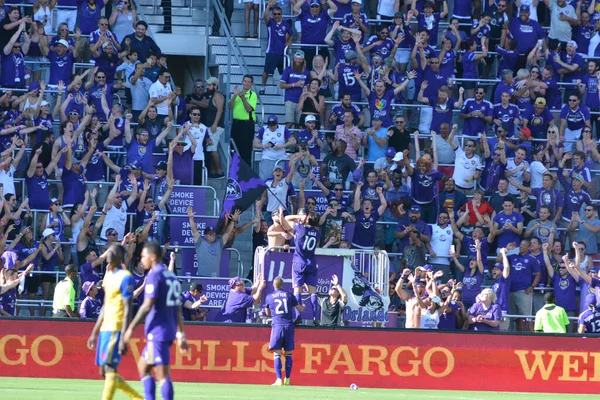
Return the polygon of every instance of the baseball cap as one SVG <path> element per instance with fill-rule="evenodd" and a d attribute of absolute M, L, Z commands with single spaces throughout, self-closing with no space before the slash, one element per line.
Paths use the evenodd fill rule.
<path fill-rule="evenodd" d="M 162 161 L 158 162 L 155 168 L 158 169 L 163 170 L 167 170 L 167 163 L 165 161 Z"/>
<path fill-rule="evenodd" d="M 441 300 L 439 296 L 433 295 L 435 296 L 431 296 L 430 298 L 432 302 L 439 305 L 441 304 Z"/>
<path fill-rule="evenodd" d="M 530 9 L 528 5 L 523 5 L 525 4 L 521 5 L 519 10 L 522 12 L 530 12 Z"/>
<path fill-rule="evenodd" d="M 591 304 L 593 304 L 595 307 L 597 303 L 595 293 L 588 293 L 585 298 L 585 306 L 587 307 Z"/>
<path fill-rule="evenodd" d="M 423 267 L 424 270 L 427 271 L 433 271 L 433 266 L 430 264 L 425 264 Z"/>
<path fill-rule="evenodd" d="M 433 2 L 429 1 L 426 1 L 423 7 L 424 8 L 429 7 L 434 8 L 434 6 Z"/>
<path fill-rule="evenodd" d="M 404 18 L 404 13 L 402 12 L 396 12 L 394 15 L 395 19 L 396 17 L 400 17 Z"/>
<path fill-rule="evenodd" d="M 307 122 L 316 122 L 317 119 L 316 118 L 314 115 L 307 115 L 304 122 L 306 123 Z"/>
<path fill-rule="evenodd" d="M 206 235 L 208 233 L 215 233 L 216 235 L 216 231 L 214 227 L 210 226 L 209 226 L 204 229 L 204 235 Z"/>
<path fill-rule="evenodd" d="M 107 42 L 106 42 L 102 44 L 102 48 L 105 48 L 111 45 L 111 43 Z"/>
<path fill-rule="evenodd" d="M 301 146 L 306 147 L 308 146 L 308 141 L 306 139 L 302 139 L 298 141 L 297 146 Z"/>
<path fill-rule="evenodd" d="M 229 282 L 228 282 L 231 289 L 232 289 L 241 283 L 243 283 L 243 281 L 237 276 L 229 280 Z"/>
<path fill-rule="evenodd" d="M 128 166 L 132 169 L 142 169 L 142 165 L 139 159 L 128 164 Z"/>
<path fill-rule="evenodd" d="M 44 239 L 50 236 L 51 235 L 55 234 L 55 232 L 54 230 L 50 228 L 47 228 L 43 231 L 42 236 Z"/>
<path fill-rule="evenodd" d="M 585 182 L 585 181 L 584 177 L 580 174 L 574 174 L 572 175 L 573 179 L 581 180 L 579 181 L 584 182 Z"/>
<path fill-rule="evenodd" d="M 301 50 L 297 50 L 294 54 L 294 58 L 300 58 L 304 59 L 305 57 L 305 55 L 303 51 Z M 320 3 L 316 2 L 317 3 L 320 5 Z M 312 5 L 314 2 L 310 4 Z"/>
<path fill-rule="evenodd" d="M 596 265 L 593 265 L 591 269 L 591 272 L 596 272 L 596 273 L 600 272 L 600 266 Z"/>
<path fill-rule="evenodd" d="M 285 171 L 282 166 L 278 163 L 273 167 L 273 171 L 276 171 L 278 169 L 284 172 L 285 172 Z"/>
<path fill-rule="evenodd" d="M 501 263 L 495 263 L 493 266 L 493 268 L 497 268 L 501 270 L 505 269 L 504 268 L 503 264 Z"/>
<path fill-rule="evenodd" d="M 445 199 L 443 205 L 444 208 L 447 209 L 453 209 L 454 207 L 454 199 Z"/>
<path fill-rule="evenodd" d="M 313 0 L 313 1 L 310 2 L 310 3 L 311 8 L 314 4 L 315 5 L 321 6 L 321 3 L 318 1 Z"/>
<path fill-rule="evenodd" d="M 28 91 L 32 91 L 38 89 L 40 89 L 40 85 L 39 82 L 35 81 L 33 81 L 29 84 L 28 89 Z"/>
<path fill-rule="evenodd" d="M 355 51 L 351 50 L 350 50 L 346 52 L 344 58 L 345 56 L 345 60 L 348 61 L 353 59 L 357 59 L 358 57 L 357 53 Z"/>
<path fill-rule="evenodd" d="M 106 235 L 107 237 L 116 234 L 114 233 L 119 233 L 113 228 L 109 228 L 108 230 L 107 228 Z"/>
<path fill-rule="evenodd" d="M 57 44 L 60 44 L 66 47 L 67 48 L 69 48 L 69 43 L 65 40 L 63 39 L 61 39 L 57 41 Z"/>
<path fill-rule="evenodd" d="M 395 157 L 396 155 L 396 150 L 392 147 L 388 147 L 385 154 L 386 157 Z M 401 152 L 400 154 L 402 154 Z"/>
<path fill-rule="evenodd" d="M 531 137 L 531 130 L 528 128 L 524 128 L 526 127 L 520 129 L 520 130 L 527 138 Z"/>
<path fill-rule="evenodd" d="M 546 105 L 546 100 L 544 98 L 540 97 L 538 97 L 535 101 L 535 105 L 547 106 Z"/>
<path fill-rule="evenodd" d="M 82 291 L 86 294 L 84 295 L 88 295 L 89 291 L 95 286 L 94 282 L 90 281 L 85 281 L 82 286 Z"/>
<path fill-rule="evenodd" d="M 52 204 L 57 203 L 59 200 L 56 198 L 51 198 L 50 201 Z"/>
<path fill-rule="evenodd" d="M 416 213 L 420 213 L 421 211 L 421 207 L 418 205 L 413 205 L 412 207 L 411 205 L 410 212 Z"/>
<path fill-rule="evenodd" d="M 372 121 L 382 121 L 382 120 L 381 116 L 377 115 L 376 115 L 372 117 Z"/>
<path fill-rule="evenodd" d="M 274 126 L 278 125 L 278 117 L 274 115 L 270 115 L 267 120 L 267 125 L 270 126 Z"/>
<path fill-rule="evenodd" d="M 214 77 L 210 77 L 205 81 L 208 86 L 208 84 L 213 85 L 218 85 L 219 83 L 219 82 L 218 78 Z"/>
<path fill-rule="evenodd" d="M 42 101 L 40 105 L 43 107 L 49 105 L 50 105 L 50 103 L 46 101 Z"/>
<path fill-rule="evenodd" d="M 362 4 L 362 0 L 352 0 L 351 3 L 355 3 L 363 5 Z"/>
<path fill-rule="evenodd" d="M 203 286 L 201 283 L 197 282 L 193 282 L 190 284 L 190 288 L 189 291 L 191 292 L 196 290 L 201 291 L 203 290 Z"/>
<path fill-rule="evenodd" d="M 394 156 L 392 160 L 392 161 L 397 162 L 398 162 L 403 160 L 403 153 L 401 152 L 397 152 Z"/>
<path fill-rule="evenodd" d="M 72 156 L 71 161 L 72 164 L 79 164 L 81 161 L 74 156 Z"/>

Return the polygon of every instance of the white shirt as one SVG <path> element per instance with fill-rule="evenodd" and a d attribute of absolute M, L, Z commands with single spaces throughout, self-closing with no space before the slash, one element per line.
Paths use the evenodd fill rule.
<path fill-rule="evenodd" d="M 156 99 L 167 96 L 168 94 L 172 92 L 171 85 L 169 81 L 165 86 L 158 80 L 150 86 L 149 92 L 150 98 L 154 98 Z M 168 99 L 156 105 L 157 110 L 157 114 L 163 116 L 167 116 L 168 114 L 170 101 Z"/>
<path fill-rule="evenodd" d="M 287 208 L 287 199 L 288 185 L 285 178 L 276 185 L 278 186 L 273 187 L 273 179 L 270 179 L 265 182 L 268 188 L 267 193 L 267 212 L 272 212 L 279 209 L 280 205 L 283 205 L 286 210 Z"/>
<path fill-rule="evenodd" d="M 421 313 L 420 326 L 421 329 L 438 329 L 439 319 L 439 315 L 438 310 L 435 310 L 432 314 L 428 308 L 426 311 Z"/>
<path fill-rule="evenodd" d="M 588 49 L 588 57 L 594 57 L 595 51 L 597 47 L 600 42 L 600 32 L 597 32 L 590 40 L 589 46 Z"/>
<path fill-rule="evenodd" d="M 529 167 L 529 171 L 531 178 L 530 186 L 532 189 L 537 188 L 541 188 L 542 186 L 543 174 L 548 171 L 545 166 L 539 161 L 533 161 Z"/>
<path fill-rule="evenodd" d="M 3 193 L 6 197 L 7 194 L 15 194 L 14 175 L 15 169 L 11 162 L 9 170 L 1 169 L 0 172 L 0 184 L 3 185 Z"/>
<path fill-rule="evenodd" d="M 524 159 L 518 166 L 515 162 L 514 157 L 510 157 L 507 161 L 506 171 L 512 172 L 513 171 L 518 170 L 518 172 L 514 174 L 509 176 L 508 179 L 512 179 L 518 184 L 522 185 L 524 181 L 524 172 L 529 170 L 529 163 Z M 519 195 L 520 191 L 516 187 L 509 183 L 509 187 L 508 190 L 510 194 L 515 195 Z"/>
<path fill-rule="evenodd" d="M 460 187 L 460 188 L 469 189 L 475 188 L 476 180 L 473 179 L 468 182 L 464 178 L 470 177 L 474 178 L 476 174 L 477 170 L 483 170 L 483 165 L 479 155 L 474 154 L 469 158 L 459 145 L 455 150 L 455 168 L 453 176 L 456 185 Z"/>
<path fill-rule="evenodd" d="M 106 232 L 110 227 L 116 230 L 118 234 L 118 240 L 120 241 L 123 239 L 125 231 L 125 227 L 127 220 L 127 211 L 128 205 L 126 201 L 123 201 L 121 208 L 117 208 L 114 204 L 109 211 L 108 211 L 103 224 L 100 236 L 102 240 L 106 240 Z"/>
<path fill-rule="evenodd" d="M 272 131 L 268 126 L 264 126 L 254 137 L 259 138 L 260 133 L 262 130 L 262 139 L 261 144 L 265 145 L 270 142 L 276 145 L 284 145 L 286 141 L 286 135 L 287 127 L 283 124 L 279 124 L 276 130 Z M 272 147 L 262 149 L 262 159 L 269 160 L 276 160 L 287 159 L 285 148 L 280 149 L 276 150 Z"/>
<path fill-rule="evenodd" d="M 430 242 L 431 249 L 433 250 L 438 257 L 429 259 L 429 263 L 434 264 L 448 264 L 449 262 L 450 247 L 451 247 L 453 240 L 453 233 L 450 223 L 444 228 L 440 227 L 437 223 L 433 225 L 431 225 L 432 229 L 432 234 Z"/>
<path fill-rule="evenodd" d="M 203 146 L 205 137 L 208 133 L 207 127 L 200 122 L 198 127 L 193 127 L 191 121 L 186 122 L 191 126 L 189 132 L 193 135 L 197 143 L 197 147 L 193 156 L 193 160 L 200 161 L 204 161 L 204 150 Z M 184 148 L 184 152 L 191 148 L 191 142 L 188 136 L 185 135 L 186 146 Z"/>

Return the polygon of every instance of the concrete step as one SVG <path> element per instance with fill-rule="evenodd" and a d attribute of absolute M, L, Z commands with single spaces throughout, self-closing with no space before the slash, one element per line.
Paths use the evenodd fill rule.
<path fill-rule="evenodd" d="M 244 58 L 244 63 L 249 67 L 256 67 L 264 70 L 264 57 L 243 56 Z M 219 55 L 214 55 L 213 59 L 215 64 L 223 66 L 226 66 L 228 62 L 228 55 L 224 54 Z M 232 54 L 232 60 L 234 61 L 235 59 Z"/>
<path fill-rule="evenodd" d="M 221 44 L 222 41 L 217 39 L 222 39 L 219 37 L 211 36 L 209 39 L 209 43 L 211 46 L 211 53 L 218 55 L 227 55 L 229 51 L 229 47 L 225 44 Z M 245 39 L 238 48 L 244 57 L 249 56 L 256 56 L 254 57 L 262 56 L 264 61 L 264 53 L 261 48 L 254 46 L 245 46 Z"/>
<path fill-rule="evenodd" d="M 143 12 L 146 17 L 154 15 L 162 15 L 163 13 L 162 8 L 160 7 L 155 8 L 151 6 L 142 6 L 138 8 Z M 189 6 L 182 6 L 178 7 L 172 6 L 172 16 L 190 16 L 190 10 Z M 205 19 L 206 11 L 205 7 L 196 6 L 194 3 L 194 7 L 191 9 L 192 14 L 198 14 L 203 15 Z"/>
<path fill-rule="evenodd" d="M 240 83 L 241 81 L 241 77 L 246 72 L 243 72 L 241 67 L 236 65 L 232 65 L 230 70 L 226 65 L 219 64 L 219 73 L 225 75 L 230 71 L 231 74 L 240 74 Z M 264 67 L 260 66 L 247 66 L 247 72 L 255 77 L 262 75 Z"/>
<path fill-rule="evenodd" d="M 202 25 L 203 29 L 206 22 L 205 17 L 198 13 L 191 16 L 186 15 L 184 16 L 172 16 L 172 25 L 189 26 L 200 27 Z M 146 15 L 146 21 L 149 25 L 158 24 L 156 25 L 163 24 L 163 18 L 162 13 L 155 15 Z"/>
<path fill-rule="evenodd" d="M 139 7 L 140 6 L 152 8 L 156 5 L 156 9 L 160 9 L 160 0 L 141 0 L 137 2 Z M 171 0 L 172 6 L 173 9 L 178 8 L 187 7 L 191 4 L 192 0 Z M 193 6 L 196 7 L 204 7 L 206 3 L 205 4 L 205 0 L 195 0 Z M 144 12 L 145 14 L 145 9 Z"/>
<path fill-rule="evenodd" d="M 203 38 L 205 34 L 206 30 L 204 26 L 177 25 L 173 25 L 172 30 L 173 34 L 187 35 L 181 40 L 189 40 L 190 36 L 197 37 L 198 40 Z M 155 34 L 163 29 L 163 23 L 162 18 L 154 24 L 149 24 L 151 31 Z"/>

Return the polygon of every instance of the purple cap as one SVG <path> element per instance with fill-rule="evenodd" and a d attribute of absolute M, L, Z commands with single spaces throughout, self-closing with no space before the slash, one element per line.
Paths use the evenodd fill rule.
<path fill-rule="evenodd" d="M 394 147 L 388 147 L 385 154 L 386 157 L 394 157 L 396 154 L 396 149 L 395 151 Z"/>
<path fill-rule="evenodd" d="M 128 164 L 131 169 L 142 169 L 142 163 L 138 160 L 137 160 Z"/>
<path fill-rule="evenodd" d="M 239 277 L 235 277 L 231 279 L 228 282 L 231 289 L 235 288 L 238 285 L 243 282 Z"/>
<path fill-rule="evenodd" d="M 600 271 L 600 266 L 596 265 L 593 265 L 591 269 L 591 272 L 594 272 L 599 273 Z"/>
<path fill-rule="evenodd" d="M 94 286 L 94 282 L 90 281 L 85 281 L 82 286 L 82 291 L 85 293 L 86 297 L 93 286 Z"/>
<path fill-rule="evenodd" d="M 278 117 L 275 115 L 270 115 L 267 120 L 267 125 L 270 126 L 274 126 L 278 125 Z"/>
<path fill-rule="evenodd" d="M 418 205 L 415 205 L 411 206 L 411 207 L 409 211 L 415 213 L 421 213 L 421 207 Z"/>
<path fill-rule="evenodd" d="M 426 271 L 433 271 L 434 269 L 432 265 L 430 264 L 425 264 L 422 268 Z"/>
<path fill-rule="evenodd" d="M 497 268 L 501 270 L 504 270 L 504 267 L 502 263 L 495 263 L 493 267 L 493 268 Z"/>
<path fill-rule="evenodd" d="M 530 12 L 530 7 L 528 5 L 524 5 L 524 4 L 520 6 L 520 11 L 523 12 Z"/>
<path fill-rule="evenodd" d="M 593 304 L 595 306 L 597 305 L 597 301 L 595 293 L 588 293 L 585 298 L 585 306 L 587 307 L 591 304 Z"/>
<path fill-rule="evenodd" d="M 32 81 L 29 85 L 28 90 L 31 91 L 40 89 L 40 85 L 39 82 L 35 81 Z"/>

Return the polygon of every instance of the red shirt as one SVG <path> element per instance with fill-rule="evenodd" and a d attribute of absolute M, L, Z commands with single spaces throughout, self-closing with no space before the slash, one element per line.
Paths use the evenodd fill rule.
<path fill-rule="evenodd" d="M 477 216 L 473 207 L 474 202 L 470 201 L 461 207 L 460 211 L 465 211 L 467 206 L 469 207 L 469 219 L 468 223 L 471 225 L 476 224 L 478 221 Z M 477 208 L 479 212 L 479 214 L 483 216 L 483 215 L 487 214 L 491 216 L 493 212 L 493 209 L 489 203 L 484 200 L 481 205 Z"/>

